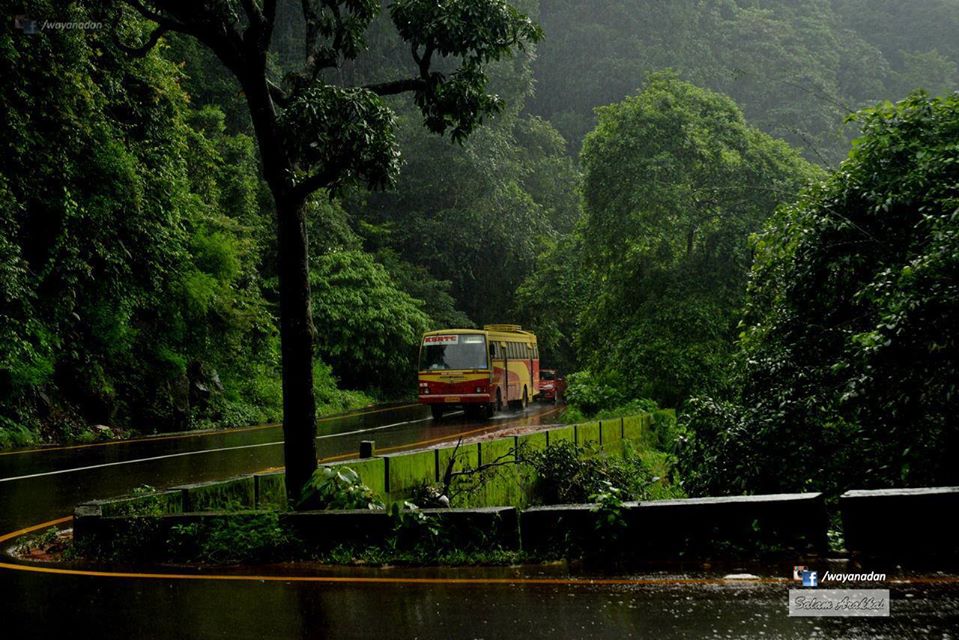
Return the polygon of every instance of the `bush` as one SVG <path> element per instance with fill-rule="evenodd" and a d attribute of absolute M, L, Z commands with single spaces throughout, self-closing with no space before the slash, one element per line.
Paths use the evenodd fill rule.
<path fill-rule="evenodd" d="M 683 496 L 682 489 L 669 482 L 672 471 L 672 457 L 657 451 L 637 451 L 627 444 L 622 458 L 590 455 L 591 451 L 570 442 L 561 442 L 529 455 L 529 460 L 536 472 L 534 487 L 535 501 L 544 504 L 565 504 L 590 502 L 596 495 L 609 493 L 611 486 L 621 498 L 628 500 L 675 497 Z"/>
<path fill-rule="evenodd" d="M 599 411 L 611 409 L 624 403 L 625 399 L 621 391 L 622 387 L 622 381 L 617 374 L 607 372 L 597 373 L 586 371 L 580 371 L 567 376 L 567 388 L 564 397 L 571 409 L 577 409 L 585 415 L 592 415 Z"/>
<path fill-rule="evenodd" d="M 347 467 L 320 467 L 314 473 L 311 479 L 304 488 L 298 510 L 343 510 L 358 509 L 381 510 L 386 507 L 379 498 L 368 486 L 364 485 L 355 471 Z"/>
<path fill-rule="evenodd" d="M 281 527 L 278 513 L 264 513 L 245 518 L 227 518 L 214 521 L 206 525 L 192 524 L 173 527 L 170 537 L 167 541 L 167 552 L 170 558 L 182 561 L 197 561 L 218 564 L 229 564 L 245 562 L 268 562 L 288 558 L 293 551 L 296 543 Z"/>

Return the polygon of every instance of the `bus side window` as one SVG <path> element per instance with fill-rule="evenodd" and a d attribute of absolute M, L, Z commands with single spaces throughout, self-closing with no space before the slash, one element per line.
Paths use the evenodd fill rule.
<path fill-rule="evenodd" d="M 489 346 L 489 355 L 491 359 L 496 358 L 496 344 L 494 343 L 490 343 Z"/>

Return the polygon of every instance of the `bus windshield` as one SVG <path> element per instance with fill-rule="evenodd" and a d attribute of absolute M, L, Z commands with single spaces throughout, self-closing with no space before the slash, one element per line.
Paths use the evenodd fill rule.
<path fill-rule="evenodd" d="M 443 336 L 425 336 L 420 355 L 420 370 L 442 370 L 487 369 L 487 354 L 485 337 L 481 335 L 445 335 Z"/>

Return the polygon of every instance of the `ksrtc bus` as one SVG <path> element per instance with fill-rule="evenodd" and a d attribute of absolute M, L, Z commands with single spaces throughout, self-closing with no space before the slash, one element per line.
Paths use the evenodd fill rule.
<path fill-rule="evenodd" d="M 430 406 L 435 419 L 441 418 L 444 413 L 454 408 L 463 408 L 469 413 L 491 416 L 507 405 L 515 409 L 524 409 L 539 389 L 539 355 L 536 336 L 517 325 L 495 324 L 485 326 L 482 330 L 464 329 L 450 329 L 425 333 L 420 347 L 418 383 L 419 387 L 419 402 Z"/>

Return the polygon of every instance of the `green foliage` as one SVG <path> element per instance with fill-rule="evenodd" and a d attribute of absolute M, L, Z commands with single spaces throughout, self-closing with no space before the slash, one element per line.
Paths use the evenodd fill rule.
<path fill-rule="evenodd" d="M 315 257 L 311 264 L 312 307 L 314 322 L 318 330 L 317 343 L 319 352 L 331 366 L 341 381 L 351 388 L 371 387 L 391 390 L 408 389 L 416 369 L 415 360 L 421 335 L 429 329 L 430 323 L 419 302 L 398 288 L 384 267 L 374 261 L 370 255 L 358 250 L 331 252 Z"/>
<path fill-rule="evenodd" d="M 422 46 L 444 57 L 454 57 L 460 60 L 459 68 L 448 74 L 433 73 L 427 81 L 427 86 L 416 93 L 415 102 L 423 114 L 425 127 L 436 133 L 449 132 L 454 141 L 464 140 L 486 116 L 503 109 L 500 97 L 485 91 L 488 80 L 486 65 L 513 55 L 514 50 L 524 50 L 527 43 L 534 43 L 542 38 L 542 32 L 534 23 L 504 0 L 479 0 L 472 2 L 457 0 L 395 0 L 389 8 L 391 18 L 401 38 L 417 50 Z"/>
<path fill-rule="evenodd" d="M 11 31 L 0 37 L 0 61 L 5 79 L 0 104 L 7 127 L 0 136 L 0 216 L 4 229 L 0 243 L 0 355 L 0 444 L 23 443 L 25 432 L 44 439 L 87 438 L 89 424 L 147 425 L 160 430 L 211 424 L 246 424 L 278 416 L 279 390 L 267 382 L 278 377 L 276 335 L 257 269 L 263 247 L 258 240 L 270 217 L 260 207 L 256 159 L 249 137 L 226 134 L 223 114 L 213 105 L 191 110 L 179 83 L 182 77 L 177 67 L 156 52 L 137 60 L 116 49 L 111 31 L 49 30 L 35 38 Z M 110 22 L 103 8 L 74 3 L 56 18 Z M 115 28 L 125 37 L 144 30 L 147 25 L 128 16 Z M 22 9 L 36 17 L 53 15 L 50 3 L 35 0 Z"/>
<path fill-rule="evenodd" d="M 649 398 L 673 407 L 694 391 L 722 383 L 722 370 L 732 350 L 738 308 L 742 302 L 750 256 L 748 238 L 783 200 L 789 199 L 816 172 L 786 145 L 750 127 L 732 100 L 678 80 L 673 73 L 651 74 L 642 93 L 599 110 L 599 126 L 587 136 L 583 149 L 585 218 L 582 226 L 584 259 L 590 267 L 591 298 L 583 304 L 576 341 L 581 363 L 615 382 L 606 385 L 624 396 L 583 400 L 592 410 L 611 407 L 626 397 Z M 575 405 L 578 389 L 571 389 L 567 396 Z"/>
<path fill-rule="evenodd" d="M 568 384 L 564 397 L 570 408 L 578 410 L 587 416 L 591 416 L 602 410 L 610 410 L 620 406 L 625 401 L 621 390 L 624 384 L 618 372 L 612 371 L 599 374 L 594 374 L 588 371 L 580 371 L 568 375 L 566 379 Z"/>
<path fill-rule="evenodd" d="M 330 467 L 324 466 L 317 469 L 308 483 L 304 486 L 300 501 L 297 506 L 297 510 L 341 510 L 356 509 L 383 510 L 385 506 L 379 497 L 368 487 L 364 485 L 355 471 L 347 467 Z"/>
<path fill-rule="evenodd" d="M 444 488 L 442 484 L 434 482 L 425 481 L 413 488 L 410 499 L 410 502 L 422 508 L 441 508 L 448 505 L 443 503 L 441 499 L 444 495 Z"/>
<path fill-rule="evenodd" d="M 690 82 L 732 96 L 754 125 L 802 150 L 807 159 L 831 167 L 845 156 L 854 127 L 844 126 L 843 119 L 851 110 L 887 97 L 900 98 L 921 85 L 933 92 L 953 89 L 958 79 L 954 71 L 959 55 L 954 35 L 959 25 L 959 10 L 952 0 L 905 2 L 897 0 L 827 0 L 745 2 L 741 0 L 714 0 L 706 3 L 689 0 L 596 0 L 586 3 L 575 0 L 554 0 L 544 3 L 538 17 L 547 35 L 533 64 L 538 88 L 529 105 L 532 112 L 548 118 L 566 137 L 574 154 L 584 136 L 595 124 L 593 108 L 621 100 L 632 93 L 649 72 L 672 67 Z"/>
<path fill-rule="evenodd" d="M 35 443 L 36 435 L 22 425 L 12 421 L 0 415 L 0 449 L 19 447 L 25 447 Z"/>
<path fill-rule="evenodd" d="M 563 441 L 526 456 L 536 472 L 534 488 L 535 500 L 541 504 L 570 504 L 590 502 L 598 494 L 612 494 L 611 500 L 637 500 L 653 498 L 682 497 L 682 489 L 670 482 L 671 460 L 662 453 L 650 452 L 639 452 L 631 447 L 626 447 L 623 458 L 600 456 L 571 442 Z"/>
<path fill-rule="evenodd" d="M 285 146 L 294 157 L 299 158 L 306 166 L 337 167 L 335 182 L 328 186 L 336 192 L 351 184 L 360 184 L 372 188 L 382 188 L 390 185 L 399 169 L 399 152 L 396 145 L 394 115 L 381 98 L 368 90 L 321 85 L 300 91 L 282 112 L 280 125 L 283 129 Z"/>
<path fill-rule="evenodd" d="M 278 513 L 267 512 L 246 517 L 215 519 L 209 522 L 174 526 L 166 543 L 166 555 L 174 560 L 215 564 L 227 564 L 269 562 L 288 558 L 296 548 L 296 541 L 280 526 Z"/>
<path fill-rule="evenodd" d="M 594 504 L 593 511 L 599 514 L 595 525 L 597 537 L 596 555 L 603 556 L 620 543 L 626 531 L 626 522 L 623 515 L 624 501 L 624 491 L 614 486 L 612 482 L 606 480 L 601 482 L 601 490 L 589 498 Z"/>
<path fill-rule="evenodd" d="M 452 541 L 446 539 L 435 519 L 422 512 L 416 504 L 404 501 L 391 503 L 389 511 L 392 523 L 392 535 L 387 544 L 394 549 L 415 549 L 421 551 L 435 551 L 444 546 L 452 546 Z"/>
<path fill-rule="evenodd" d="M 381 256 L 407 292 L 425 301 L 435 326 L 443 320 L 458 326 L 499 322 L 512 310 L 515 290 L 536 265 L 536 256 L 558 231 L 570 228 L 579 211 L 575 189 L 579 178 L 570 160 L 565 157 L 554 130 L 542 120 L 521 118 L 509 112 L 456 147 L 422 134 L 411 117 L 401 118 L 401 146 L 405 151 L 405 166 L 394 191 L 349 199 L 346 207 L 364 223 L 359 230 L 366 248 Z M 450 295 L 460 313 L 452 313 L 446 298 L 434 301 L 432 293 L 442 286 L 441 296 Z M 409 275 L 427 273 L 431 278 L 412 280 Z"/>
<path fill-rule="evenodd" d="M 22 558 L 34 556 L 64 556 L 70 554 L 72 549 L 69 534 L 55 527 L 51 527 L 40 532 L 19 537 L 16 545 L 13 549 L 13 554 Z"/>
<path fill-rule="evenodd" d="M 548 245 L 538 257 L 532 271 L 523 281 L 517 290 L 514 303 L 517 319 L 536 334 L 544 366 L 552 366 L 564 371 L 574 371 L 579 366 L 574 341 L 580 315 L 585 313 L 591 294 L 593 283 L 587 278 L 581 231 L 574 229 L 571 233 Z"/>
<path fill-rule="evenodd" d="M 315 361 L 313 370 L 314 382 L 314 392 L 318 408 L 318 415 L 337 413 L 373 404 L 376 400 L 371 396 L 361 391 L 341 389 L 337 380 L 330 366 L 321 361 Z"/>
<path fill-rule="evenodd" d="M 959 97 L 934 99 L 918 92 L 899 104 L 883 103 L 856 116 L 864 132 L 845 163 L 823 184 L 806 192 L 797 204 L 782 208 L 757 239 L 741 340 L 742 381 L 739 393 L 725 400 L 702 399 L 692 404 L 684 420 L 693 434 L 683 459 L 693 490 L 698 493 L 819 489 L 834 493 L 853 487 L 949 485 L 959 481 L 953 460 L 959 450 L 959 431 L 955 428 L 957 352 L 956 315 L 959 296 L 954 277 L 959 269 L 957 210 Z"/>

